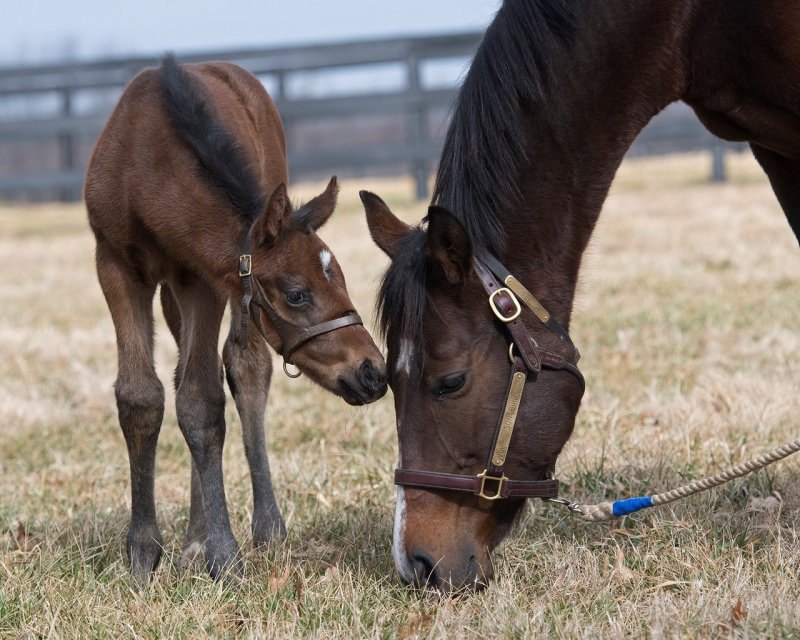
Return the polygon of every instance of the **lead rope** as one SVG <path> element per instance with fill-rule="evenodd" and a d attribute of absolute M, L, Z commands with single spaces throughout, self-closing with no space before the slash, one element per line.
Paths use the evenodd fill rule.
<path fill-rule="evenodd" d="M 650 496 L 629 498 L 629 499 L 585 505 L 562 498 L 544 499 L 563 505 L 586 521 L 597 522 L 627 515 L 644 509 L 669 503 L 707 490 L 760 469 L 800 451 L 800 438 L 763 455 L 733 466 L 720 473 L 701 480 L 697 480 L 672 490 Z"/>

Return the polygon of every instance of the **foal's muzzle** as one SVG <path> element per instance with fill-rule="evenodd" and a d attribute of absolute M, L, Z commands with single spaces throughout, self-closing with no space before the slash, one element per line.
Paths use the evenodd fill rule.
<path fill-rule="evenodd" d="M 344 374 L 339 376 L 338 381 L 339 394 L 349 404 L 357 406 L 373 402 L 381 398 L 387 392 L 387 381 L 386 376 L 381 367 L 375 365 L 370 359 L 365 359 L 353 374 Z"/>

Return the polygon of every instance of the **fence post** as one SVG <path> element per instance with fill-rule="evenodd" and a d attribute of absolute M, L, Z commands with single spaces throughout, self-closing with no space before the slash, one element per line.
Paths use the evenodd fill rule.
<path fill-rule="evenodd" d="M 60 169 L 67 174 L 71 173 L 77 166 L 77 142 L 75 133 L 71 130 L 73 125 L 69 120 L 73 113 L 73 89 L 69 86 L 64 86 L 62 90 L 62 106 L 61 110 L 62 114 L 67 120 L 66 129 L 59 134 L 59 141 Z M 65 186 L 60 191 L 59 199 L 63 202 L 74 202 L 80 199 L 80 189 L 77 189 L 73 186 Z"/>
<path fill-rule="evenodd" d="M 427 130 L 427 110 L 421 98 L 422 91 L 419 74 L 419 60 L 415 53 L 409 53 L 407 60 L 409 89 L 413 97 L 407 116 L 408 135 L 407 139 L 413 151 L 412 156 L 411 170 L 415 183 L 415 195 L 418 200 L 426 200 L 428 196 L 428 176 L 429 172 L 428 165 L 422 154 L 423 146 L 428 139 Z"/>
<path fill-rule="evenodd" d="M 711 178 L 712 182 L 726 182 L 726 172 L 725 157 L 726 145 L 720 139 L 714 139 L 711 146 L 712 160 L 712 174 Z"/>

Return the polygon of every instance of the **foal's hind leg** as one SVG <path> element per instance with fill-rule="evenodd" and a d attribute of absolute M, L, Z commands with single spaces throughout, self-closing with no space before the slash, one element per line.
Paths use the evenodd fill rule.
<path fill-rule="evenodd" d="M 110 310 L 116 331 L 118 354 L 118 372 L 115 389 L 119 421 L 125 438 L 129 456 L 131 479 L 131 520 L 127 538 L 127 550 L 134 579 L 144 584 L 157 565 L 162 551 L 162 540 L 156 519 L 154 496 L 154 482 L 156 446 L 164 411 L 164 389 L 155 372 L 153 362 L 153 322 L 152 303 L 156 284 L 146 282 L 127 264 L 120 259 L 102 242 L 98 241 L 96 255 L 98 278 Z"/>
<path fill-rule="evenodd" d="M 204 557 L 206 534 L 205 515 L 202 502 L 202 493 L 200 480 L 196 465 L 192 458 L 191 465 L 190 496 L 190 504 L 189 521 L 185 540 L 182 550 L 181 566 L 186 567 L 190 565 L 198 558 Z M 161 283 L 160 297 L 164 316 L 168 326 L 179 348 L 181 343 L 181 320 L 180 309 L 172 291 L 167 283 Z M 177 391 L 180 386 L 181 376 L 181 365 L 176 368 L 174 384 Z"/>
<path fill-rule="evenodd" d="M 751 144 L 754 155 L 768 176 L 773 189 L 794 233 L 800 244 L 800 159 L 787 158 L 756 144 Z"/>
<path fill-rule="evenodd" d="M 237 305 L 231 304 L 231 328 L 223 349 L 223 358 L 228 384 L 236 404 L 242 425 L 244 445 L 250 471 L 253 493 L 253 513 L 251 527 L 253 543 L 257 546 L 276 540 L 284 540 L 286 536 L 286 528 L 274 496 L 265 441 L 264 417 L 272 371 L 271 355 L 264 339 L 256 331 L 251 331 L 248 348 L 244 351 L 237 342 L 241 325 L 241 314 Z"/>
<path fill-rule="evenodd" d="M 180 352 L 177 378 L 179 382 L 176 400 L 178 421 L 190 450 L 200 483 L 205 524 L 205 556 L 208 570 L 215 578 L 224 570 L 229 569 L 241 574 L 241 561 L 238 547 L 231 530 L 224 490 L 222 463 L 222 452 L 225 434 L 224 408 L 225 400 L 217 342 L 225 304 L 212 289 L 200 280 L 195 279 L 190 282 L 183 282 L 172 290 L 178 302 L 182 321 L 180 331 Z"/>

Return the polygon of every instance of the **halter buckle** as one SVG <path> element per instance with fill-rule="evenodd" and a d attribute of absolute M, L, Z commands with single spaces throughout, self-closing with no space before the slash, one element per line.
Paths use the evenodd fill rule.
<path fill-rule="evenodd" d="M 250 276 L 252 272 L 252 258 L 251 254 L 243 254 L 239 256 L 239 277 L 245 277 Z"/>
<path fill-rule="evenodd" d="M 517 319 L 520 315 L 522 310 L 519 301 L 513 292 L 504 286 L 491 293 L 489 297 L 489 304 L 492 311 L 499 320 L 505 323 L 509 323 Z M 504 316 L 494 302 L 495 297 L 501 293 L 506 293 L 512 301 L 515 307 L 514 311 L 508 316 Z"/>
<path fill-rule="evenodd" d="M 504 485 L 508 478 L 504 475 L 498 477 L 487 475 L 487 470 L 485 470 L 477 476 L 481 481 L 479 489 L 475 494 L 479 497 L 491 501 L 497 500 L 503 498 L 502 491 Z M 486 487 L 485 486 L 487 480 L 497 482 L 496 492 L 492 495 L 487 495 L 485 492 Z"/>

